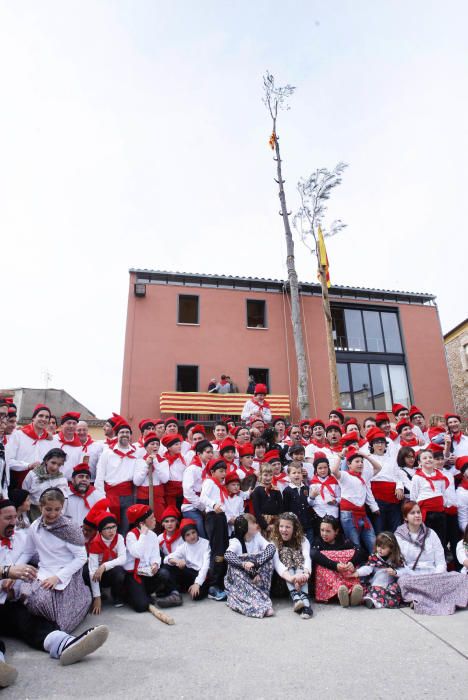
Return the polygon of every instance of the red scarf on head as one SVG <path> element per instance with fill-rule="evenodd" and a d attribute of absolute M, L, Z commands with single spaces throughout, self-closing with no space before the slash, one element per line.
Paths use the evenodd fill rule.
<path fill-rule="evenodd" d="M 85 494 L 78 492 L 72 482 L 69 482 L 68 486 L 72 494 L 73 494 L 83 499 L 85 505 L 88 509 L 92 508 L 87 499 L 95 490 L 96 490 L 94 486 L 92 485 L 91 484 Z"/>
<path fill-rule="evenodd" d="M 87 449 L 89 445 L 91 445 L 94 441 L 90 435 L 89 434 L 85 443 L 81 445 L 82 447 L 83 452 L 87 453 Z"/>
<path fill-rule="evenodd" d="M 5 546 L 9 549 L 11 550 L 12 548 L 12 544 L 11 539 L 7 537 L 4 537 L 0 539 L 0 546 Z"/>
<path fill-rule="evenodd" d="M 185 466 L 187 466 L 183 457 L 181 453 L 175 454 L 173 455 L 168 452 L 166 452 L 164 456 L 164 458 L 168 463 L 170 467 L 177 459 L 180 459 Z"/>
<path fill-rule="evenodd" d="M 172 535 L 169 536 L 165 530 L 162 534 L 162 539 L 166 547 L 169 554 L 172 552 L 172 545 L 174 541 L 175 541 L 181 536 L 179 527 L 177 528 Z"/>
<path fill-rule="evenodd" d="M 430 476 L 425 473 L 422 469 L 416 469 L 415 475 L 419 476 L 425 479 L 430 485 L 432 491 L 435 491 L 434 482 L 442 480 L 445 482 L 445 487 L 448 488 L 450 483 L 448 479 L 438 470 L 436 469 Z"/>
<path fill-rule="evenodd" d="M 403 447 L 415 447 L 419 446 L 419 442 L 417 438 L 414 436 L 408 440 L 406 440 L 400 439 L 400 446 Z"/>
<path fill-rule="evenodd" d="M 65 445 L 69 446 L 78 447 L 82 447 L 82 443 L 80 442 L 79 438 L 75 432 L 72 440 L 67 440 L 64 436 L 62 431 L 61 430 L 58 434 L 58 438 L 60 442 L 62 447 Z"/>
<path fill-rule="evenodd" d="M 124 452 L 119 449 L 116 447 L 111 447 L 111 450 L 117 455 L 122 458 L 126 457 L 131 459 L 135 459 L 134 452 L 135 452 L 135 448 L 131 447 L 130 448 L 128 452 Z"/>
<path fill-rule="evenodd" d="M 33 444 L 36 444 L 38 441 L 48 439 L 49 435 L 45 429 L 41 435 L 37 434 L 32 423 L 20 428 L 23 433 L 27 435 L 30 439 L 34 441 Z"/>
<path fill-rule="evenodd" d="M 103 539 L 101 533 L 97 533 L 91 541 L 88 548 L 88 553 L 93 554 L 102 555 L 101 563 L 105 563 L 109 561 L 117 558 L 117 553 L 116 548 L 118 540 L 118 534 L 117 532 L 112 540 L 108 545 Z"/>
<path fill-rule="evenodd" d="M 333 499 L 336 500 L 336 493 L 331 486 L 338 485 L 337 479 L 333 475 L 329 475 L 323 480 L 316 475 L 315 474 L 310 483 L 313 484 L 320 484 L 320 495 L 323 501 L 325 501 L 325 488 L 329 491 Z"/>
<path fill-rule="evenodd" d="M 220 483 L 215 477 L 211 476 L 207 477 L 214 482 L 219 489 L 220 493 L 221 504 L 222 502 L 223 504 L 225 500 L 228 496 L 228 492 L 227 489 L 225 485 Z"/>
<path fill-rule="evenodd" d="M 134 580 L 138 583 L 141 583 L 141 579 L 139 575 L 138 574 L 138 568 L 140 563 L 140 559 L 136 558 L 135 557 L 133 571 L 133 576 Z M 141 533 L 138 527 L 133 528 L 129 531 L 134 534 L 137 540 L 139 540 Z"/>

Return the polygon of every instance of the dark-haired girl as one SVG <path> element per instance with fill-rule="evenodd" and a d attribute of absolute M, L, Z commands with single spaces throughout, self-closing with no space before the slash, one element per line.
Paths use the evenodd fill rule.
<path fill-rule="evenodd" d="M 233 610 L 247 616 L 259 618 L 273 616 L 273 606 L 269 595 L 273 570 L 273 560 L 276 550 L 274 545 L 267 542 L 260 533 L 255 517 L 250 514 L 243 514 L 236 518 L 234 525 L 234 535 L 225 554 L 225 559 L 228 565 L 228 569 L 225 579 L 225 588 L 227 595 L 227 605 Z"/>
<path fill-rule="evenodd" d="M 356 570 L 354 576 L 366 579 L 364 583 L 364 592 L 363 603 L 369 608 L 398 608 L 401 602 L 401 595 L 397 580 L 398 575 L 404 567 L 404 561 L 396 538 L 392 532 L 383 532 L 377 535 L 375 553 L 369 557 L 367 563 Z"/>
<path fill-rule="evenodd" d="M 404 486 L 406 496 L 409 497 L 409 493 L 411 488 L 411 482 L 416 472 L 417 466 L 417 456 L 415 450 L 411 447 L 403 447 L 399 449 L 397 456 L 397 464 L 402 473 L 401 475 Z"/>
<path fill-rule="evenodd" d="M 66 498 L 69 493 L 69 489 L 67 480 L 62 471 L 63 466 L 67 457 L 66 453 L 61 448 L 53 448 L 46 453 L 42 462 L 29 472 L 24 479 L 22 488 L 30 493 L 31 505 L 38 506 L 41 494 L 47 489 L 52 488 L 59 488 Z"/>
<path fill-rule="evenodd" d="M 26 596 L 25 605 L 32 614 L 42 616 L 58 625 L 60 629 L 68 633 L 72 632 L 84 619 L 91 603 L 91 594 L 89 588 L 84 583 L 81 570 L 87 560 L 87 554 L 81 529 L 69 519 L 62 515 L 64 496 L 59 488 L 48 488 L 41 494 L 39 502 L 41 516 L 30 526 L 23 551 L 17 563 L 25 564 L 35 556 L 39 557 L 37 579 L 32 583 L 24 583 L 21 587 L 21 593 Z"/>

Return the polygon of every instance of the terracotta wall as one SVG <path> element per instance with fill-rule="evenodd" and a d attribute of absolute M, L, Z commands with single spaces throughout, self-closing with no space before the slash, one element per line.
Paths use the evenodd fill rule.
<path fill-rule="evenodd" d="M 176 365 L 199 365 L 199 389 L 205 391 L 211 378 L 225 372 L 235 380 L 241 391 L 245 391 L 249 367 L 270 368 L 270 392 L 292 395 L 293 415 L 297 416 L 296 393 L 297 376 L 288 298 L 276 293 L 146 284 L 146 298 L 136 298 L 133 292 L 135 277 L 133 272 L 130 277 L 121 405 L 121 412 L 135 425 L 142 416 L 159 416 L 159 396 L 161 392 L 176 390 Z M 434 307 L 401 305 L 400 312 L 409 370 L 409 378 L 417 404 L 427 413 L 452 408 L 452 399 L 437 311 Z M 331 405 L 324 321 L 320 297 L 304 296 L 301 300 L 304 322 L 306 351 L 309 366 L 311 415 L 326 416 Z M 200 326 L 190 326 L 177 324 L 177 294 L 199 294 Z M 246 299 L 264 299 L 267 303 L 268 329 L 250 329 L 246 327 Z M 362 419 L 367 413 L 351 412 Z"/>

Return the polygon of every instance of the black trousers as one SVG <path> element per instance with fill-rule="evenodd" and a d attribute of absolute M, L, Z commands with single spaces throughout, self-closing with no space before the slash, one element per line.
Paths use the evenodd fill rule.
<path fill-rule="evenodd" d="M 198 575 L 198 571 L 187 566 L 181 569 L 176 566 L 170 566 L 170 574 L 175 586 L 177 590 L 186 592 L 190 586 L 194 583 Z M 208 576 L 204 583 L 200 587 L 200 596 L 194 600 L 199 600 L 204 598 L 208 595 L 209 581 Z"/>
<path fill-rule="evenodd" d="M 447 543 L 447 517 L 444 512 L 428 511 L 426 515 L 426 521 L 425 523 L 427 527 L 433 529 L 436 533 L 441 541 L 445 551 Z"/>
<path fill-rule="evenodd" d="M 445 514 L 446 520 L 446 527 L 447 543 L 450 547 L 450 551 L 453 557 L 455 563 L 455 567 L 458 572 L 461 568 L 461 566 L 458 562 L 456 555 L 456 549 L 458 542 L 462 537 L 463 533 L 460 532 L 458 521 L 458 516 L 456 515 Z"/>
<path fill-rule="evenodd" d="M 113 601 L 120 601 L 123 599 L 125 576 L 125 569 L 121 566 L 117 566 L 105 572 L 101 578 L 100 585 L 101 590 L 105 588 L 110 588 Z M 88 563 L 86 563 L 83 568 L 82 573 L 85 584 L 91 589 L 90 575 L 89 572 Z"/>
<path fill-rule="evenodd" d="M 48 634 L 58 629 L 58 626 L 42 617 L 31 614 L 22 603 L 14 602 L 8 602 L 0 606 L 0 628 L 3 634 L 21 640 L 33 648 L 44 651 L 43 643 Z"/>
<path fill-rule="evenodd" d="M 148 607 L 151 602 L 151 594 L 155 593 L 160 596 L 165 596 L 170 594 L 174 587 L 170 574 L 165 567 L 161 567 L 155 576 L 140 576 L 141 582 L 136 581 L 132 572 L 125 572 L 125 597 L 128 603 L 136 612 L 141 613 L 147 611 Z"/>
<path fill-rule="evenodd" d="M 224 554 L 229 544 L 228 530 L 226 517 L 224 513 L 216 513 L 212 511 L 206 514 L 205 527 L 211 547 L 210 572 L 213 584 L 224 591 L 224 579 L 227 568 L 224 559 Z"/>

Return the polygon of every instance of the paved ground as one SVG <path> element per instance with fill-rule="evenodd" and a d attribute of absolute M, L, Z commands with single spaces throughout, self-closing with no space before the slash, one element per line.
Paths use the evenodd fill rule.
<path fill-rule="evenodd" d="M 245 618 L 229 610 L 225 604 L 207 600 L 199 603 L 184 602 L 184 606 L 173 611 L 176 625 L 168 627 L 146 613 L 138 615 L 126 608 L 119 609 L 105 608 L 100 620 L 111 628 L 109 640 L 98 653 L 77 665 L 64 668 L 44 654 L 27 649 L 24 645 L 7 639 L 8 659 L 20 672 L 15 685 L 0 692 L 0 700 L 75 698 L 144 698 L 205 700 L 210 697 L 263 699 L 320 697 L 337 699 L 407 697 L 413 700 L 432 697 L 445 698 L 465 697 L 468 684 L 468 611 L 460 611 L 449 617 L 416 616 L 408 609 L 398 611 L 357 609 L 344 610 L 335 605 L 315 607 L 315 617 L 307 621 L 301 620 L 285 601 L 275 604 L 276 617 L 262 620 Z"/>

